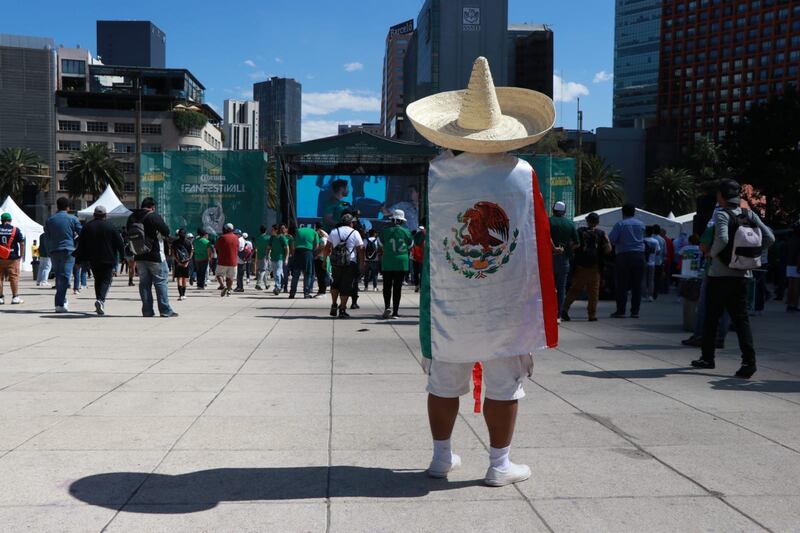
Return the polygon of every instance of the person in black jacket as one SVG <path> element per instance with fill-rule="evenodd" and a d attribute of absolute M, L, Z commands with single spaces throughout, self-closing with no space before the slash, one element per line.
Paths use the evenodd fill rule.
<path fill-rule="evenodd" d="M 95 308 L 97 313 L 100 317 L 105 314 L 105 304 L 106 296 L 111 284 L 117 257 L 121 256 L 124 252 L 124 244 L 120 234 L 113 226 L 106 221 L 107 211 L 104 206 L 97 206 L 94 211 L 94 219 L 83 226 L 78 242 L 78 247 L 75 253 L 76 259 L 79 263 L 86 262 L 90 263 L 95 282 Z"/>
<path fill-rule="evenodd" d="M 168 279 L 169 273 L 166 260 L 166 251 L 165 247 L 170 234 L 169 228 L 160 215 L 155 212 L 156 204 L 154 198 L 148 197 L 142 200 L 141 209 L 136 210 L 127 221 L 129 238 L 131 234 L 130 228 L 137 223 L 141 223 L 144 227 L 145 238 L 151 247 L 148 252 L 135 255 L 135 260 L 138 267 L 139 279 L 139 290 L 142 303 L 142 313 L 144 317 L 154 317 L 152 287 L 155 287 L 160 317 L 175 317 L 179 315 L 170 307 L 168 292 Z"/>

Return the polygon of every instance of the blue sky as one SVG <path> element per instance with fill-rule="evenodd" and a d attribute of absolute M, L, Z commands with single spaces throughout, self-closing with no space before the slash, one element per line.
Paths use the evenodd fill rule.
<path fill-rule="evenodd" d="M 378 122 L 384 40 L 389 26 L 417 16 L 424 0 L 258 0 L 177 2 L 169 0 L 139 0 L 135 2 L 34 0 L 4 3 L 0 32 L 51 37 L 59 44 L 73 48 L 76 44 L 95 52 L 95 20 L 100 19 L 150 19 L 167 33 L 167 66 L 189 68 L 207 88 L 206 100 L 219 110 L 224 99 L 252 97 L 252 83 L 271 75 L 293 77 L 302 83 L 304 95 L 304 139 L 334 134 L 338 123 Z M 611 125 L 614 4 L 612 0 L 509 0 L 509 22 L 549 23 L 555 33 L 555 71 L 562 83 L 556 85 L 557 125 L 576 128 L 576 97 L 580 95 L 587 129 Z"/>

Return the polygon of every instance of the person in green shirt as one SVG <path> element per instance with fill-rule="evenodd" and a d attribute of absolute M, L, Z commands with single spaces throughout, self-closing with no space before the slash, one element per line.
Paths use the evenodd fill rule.
<path fill-rule="evenodd" d="M 289 295 L 290 300 L 295 297 L 300 276 L 302 272 L 304 281 L 303 285 L 304 297 L 307 299 L 316 297 L 312 293 L 314 281 L 314 256 L 320 245 L 320 241 L 319 236 L 315 229 L 310 227 L 302 227 L 297 229 L 293 242 L 292 273 L 291 289 Z"/>
<path fill-rule="evenodd" d="M 343 179 L 335 179 L 330 186 L 331 196 L 323 211 L 322 217 L 324 230 L 328 233 L 336 227 L 347 208 L 351 207 L 349 203 L 343 199 L 350 195 L 348 180 Z"/>
<path fill-rule="evenodd" d="M 208 237 L 208 232 L 202 228 L 198 228 L 198 237 L 193 241 L 194 251 L 195 270 L 197 277 L 197 289 L 201 290 L 205 289 L 209 263 L 211 243 Z"/>
<path fill-rule="evenodd" d="M 559 324 L 560 323 L 566 294 L 566 286 L 570 268 L 570 263 L 573 249 L 579 246 L 579 239 L 576 227 L 572 221 L 565 216 L 566 210 L 566 203 L 559 201 L 554 204 L 552 211 L 554 215 L 550 217 L 551 240 L 553 247 L 553 268 L 557 295 Z"/>
<path fill-rule="evenodd" d="M 269 250 L 271 265 L 275 283 L 273 294 L 278 295 L 283 285 L 286 264 L 289 253 L 289 247 L 288 240 L 285 236 L 281 234 L 277 224 L 272 229 L 272 233 L 269 243 Z"/>
<path fill-rule="evenodd" d="M 399 307 L 403 282 L 409 270 L 409 253 L 413 242 L 413 238 L 410 232 L 405 226 L 406 221 L 405 214 L 402 210 L 397 209 L 392 212 L 389 226 L 382 230 L 380 236 L 381 268 L 383 275 L 383 293 L 385 308 L 383 319 L 399 318 Z"/>
<path fill-rule="evenodd" d="M 269 266 L 269 257 L 267 255 L 271 238 L 266 225 L 260 225 L 260 235 L 254 241 L 255 258 L 257 275 L 256 282 L 256 290 L 269 290 L 268 278 Z"/>

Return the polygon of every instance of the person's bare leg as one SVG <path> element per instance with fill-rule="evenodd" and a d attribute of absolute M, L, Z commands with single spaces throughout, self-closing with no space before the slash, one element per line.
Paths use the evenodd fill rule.
<path fill-rule="evenodd" d="M 430 426 L 433 440 L 438 441 L 446 440 L 450 439 L 458 413 L 459 405 L 459 398 L 442 398 L 429 393 L 428 400 L 428 413 Z"/>
<path fill-rule="evenodd" d="M 345 309 L 347 308 L 347 304 L 350 297 L 349 296 L 341 295 L 340 296 L 340 300 L 341 302 L 340 307 L 341 309 Z"/>
<path fill-rule="evenodd" d="M 489 399 L 485 399 L 483 406 L 484 413 L 484 417 L 490 436 L 490 445 L 494 448 L 505 448 L 510 446 L 514 431 L 518 408 L 518 400 L 504 401 L 498 401 Z"/>
<path fill-rule="evenodd" d="M 339 293 L 338 289 L 332 288 L 330 288 L 330 293 L 332 300 L 332 305 L 336 306 L 338 302 L 339 294 Z"/>

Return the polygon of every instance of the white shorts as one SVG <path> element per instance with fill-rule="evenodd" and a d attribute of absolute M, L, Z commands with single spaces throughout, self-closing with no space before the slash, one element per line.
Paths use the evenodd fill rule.
<path fill-rule="evenodd" d="M 799 271 L 797 266 L 787 266 L 786 269 L 786 277 L 789 278 L 800 278 L 800 271 Z"/>
<path fill-rule="evenodd" d="M 216 276 L 225 279 L 229 279 L 234 280 L 237 276 L 237 266 L 224 266 L 218 265 L 216 269 Z"/>
<path fill-rule="evenodd" d="M 518 400 L 524 397 L 523 380 L 532 375 L 533 365 L 533 359 L 531 355 L 524 355 L 490 360 L 482 363 L 485 398 L 500 401 Z M 444 398 L 454 398 L 467 394 L 471 391 L 473 363 L 452 363 L 433 360 L 429 364 L 427 392 L 436 396 Z"/>

